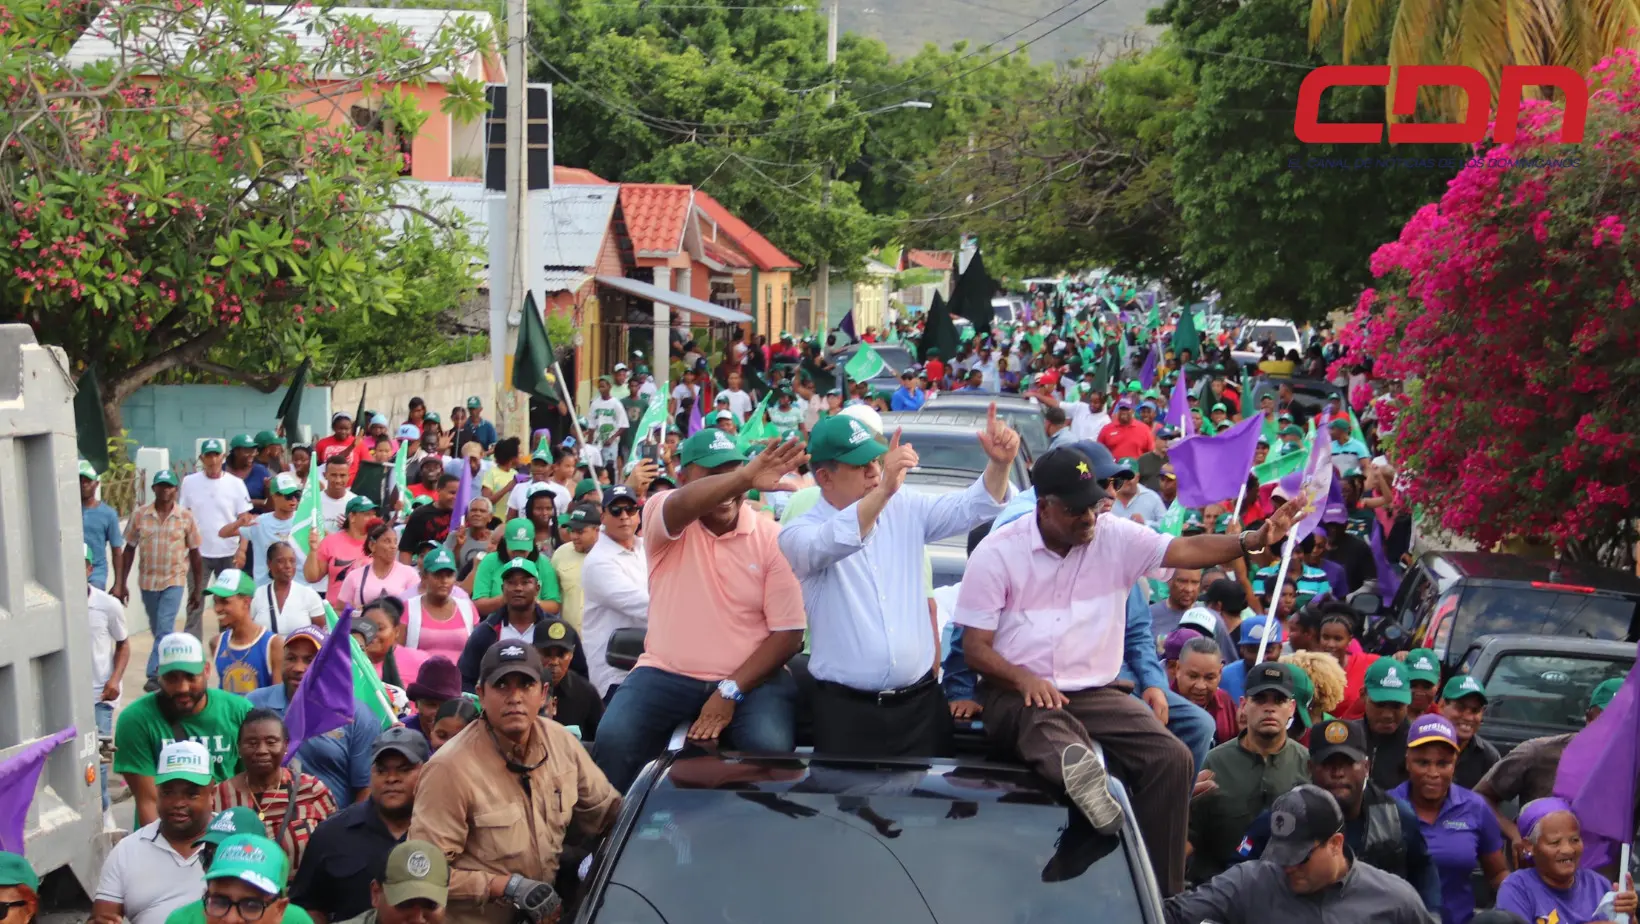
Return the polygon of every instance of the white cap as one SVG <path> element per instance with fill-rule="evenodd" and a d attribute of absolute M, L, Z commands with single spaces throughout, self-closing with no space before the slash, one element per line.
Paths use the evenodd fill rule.
<path fill-rule="evenodd" d="M 613 372 L 618 372 L 627 371 L 628 369 L 627 365 L 623 363 L 617 363 L 613 368 Z"/>
<path fill-rule="evenodd" d="M 862 423 L 874 436 L 879 438 L 883 436 L 883 422 L 881 416 L 874 408 L 864 404 L 856 404 L 844 408 L 840 413 L 844 416 L 850 416 Z"/>

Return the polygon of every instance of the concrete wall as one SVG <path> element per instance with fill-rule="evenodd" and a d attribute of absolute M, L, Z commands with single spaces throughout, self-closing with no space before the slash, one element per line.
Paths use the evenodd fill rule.
<path fill-rule="evenodd" d="M 404 420 L 412 397 L 422 397 L 430 410 L 438 413 L 448 428 L 450 410 L 475 394 L 480 397 L 486 409 L 485 416 L 493 422 L 497 419 L 497 386 L 492 382 L 490 360 L 486 358 L 478 360 L 410 372 L 337 382 L 331 386 L 330 407 L 352 413 L 357 409 L 362 387 L 367 408 L 387 416 L 393 429 Z M 329 433 L 328 413 L 320 431 Z"/>
<path fill-rule="evenodd" d="M 228 438 L 234 435 L 276 428 L 279 422 L 276 413 L 284 395 L 283 387 L 269 395 L 245 386 L 190 385 L 140 387 L 122 407 L 125 428 L 139 446 L 168 448 L 173 466 L 182 467 L 195 457 L 197 441 L 211 437 Z M 301 423 L 312 428 L 314 439 L 328 434 L 331 403 L 331 388 L 311 386 L 305 390 L 300 417 Z M 294 441 L 295 433 L 287 437 Z"/>

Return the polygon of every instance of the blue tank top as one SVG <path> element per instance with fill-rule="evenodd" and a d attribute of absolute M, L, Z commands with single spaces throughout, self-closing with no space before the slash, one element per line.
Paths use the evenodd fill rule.
<path fill-rule="evenodd" d="M 224 632 L 221 637 L 215 657 L 215 667 L 222 690 L 241 695 L 247 694 L 257 689 L 273 685 L 273 679 L 268 657 L 268 647 L 274 634 L 269 630 L 264 628 L 260 637 L 247 648 L 235 649 L 230 646 L 231 632 Z"/>

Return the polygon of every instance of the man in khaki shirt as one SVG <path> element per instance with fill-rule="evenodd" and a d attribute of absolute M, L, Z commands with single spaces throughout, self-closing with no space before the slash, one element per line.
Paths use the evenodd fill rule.
<path fill-rule="evenodd" d="M 451 924 L 511 924 L 517 914 L 536 923 L 553 917 L 561 903 L 552 888 L 569 828 L 590 839 L 604 835 L 612 825 L 623 801 L 580 743 L 562 725 L 539 715 L 546 697 L 540 654 L 529 644 L 509 639 L 493 643 L 482 659 L 477 690 L 483 714 L 439 750 L 422 771 L 408 839 L 429 841 L 443 852 L 451 867 L 447 921 Z"/>

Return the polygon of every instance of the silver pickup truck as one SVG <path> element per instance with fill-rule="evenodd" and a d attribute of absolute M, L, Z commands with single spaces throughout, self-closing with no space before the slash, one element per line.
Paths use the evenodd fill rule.
<path fill-rule="evenodd" d="M 1500 634 L 1477 637 L 1464 654 L 1459 671 L 1471 674 L 1481 681 L 1488 692 L 1488 703 L 1480 734 L 1505 753 L 1529 738 L 1570 733 L 1582 729 L 1591 691 L 1606 679 L 1624 677 L 1635 663 L 1635 643 L 1557 636 Z"/>

